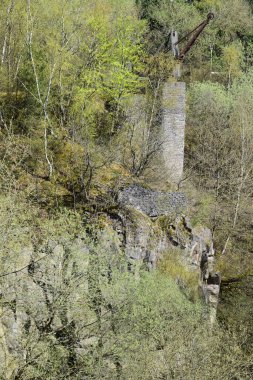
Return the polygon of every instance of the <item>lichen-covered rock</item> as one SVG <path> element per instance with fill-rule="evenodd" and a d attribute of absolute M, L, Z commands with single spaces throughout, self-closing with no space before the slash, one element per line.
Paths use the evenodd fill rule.
<path fill-rule="evenodd" d="M 211 232 L 208 228 L 200 226 L 193 228 L 190 223 L 189 219 L 185 216 L 181 215 L 174 220 L 176 221 L 169 226 L 170 238 L 171 243 L 175 246 L 177 246 L 182 249 L 182 259 L 187 266 L 192 269 L 194 268 L 199 271 L 200 287 L 205 301 L 209 307 L 210 313 L 210 322 L 214 323 L 216 316 L 220 290 L 220 283 L 221 281 L 219 273 L 216 273 L 214 269 L 214 254 L 215 254 Z"/>
<path fill-rule="evenodd" d="M 36 348 L 46 335 L 53 336 L 57 339 L 57 333 L 62 331 L 65 325 L 69 325 L 76 315 L 78 320 L 77 310 L 80 294 L 87 286 L 87 281 L 81 281 L 77 292 L 72 283 L 74 279 L 73 270 L 77 265 L 80 272 L 87 279 L 88 246 L 77 238 L 71 245 L 71 250 L 65 244 L 60 244 L 53 241 L 48 243 L 46 255 L 36 253 L 31 247 L 23 249 L 20 253 L 22 260 L 18 257 L 15 268 L 17 272 L 6 275 L 0 283 L 1 298 L 0 305 L 0 378 L 5 380 L 19 378 L 18 370 L 27 368 L 29 362 L 33 362 L 36 357 Z M 59 333 L 59 346 L 61 343 L 61 337 Z M 65 339 L 70 339 L 65 332 Z M 60 309 L 64 310 L 63 314 Z"/>
<path fill-rule="evenodd" d="M 182 262 L 190 271 L 194 270 L 199 272 L 199 282 L 203 297 L 210 308 L 210 320 L 212 324 L 215 320 L 219 297 L 220 287 L 220 275 L 214 271 L 214 250 L 212 237 L 212 233 L 208 228 L 201 226 L 192 227 L 191 223 L 188 217 L 182 214 L 173 214 L 167 203 L 163 203 L 164 209 L 160 209 L 158 214 L 157 200 L 162 192 L 155 192 L 136 185 L 127 188 L 120 195 L 121 204 L 125 206 L 125 212 L 123 207 L 120 213 L 120 222 L 114 227 L 122 237 L 123 245 L 126 256 L 130 263 L 135 262 L 146 263 L 149 268 L 155 268 L 157 263 L 162 258 L 162 254 L 174 247 L 178 247 L 182 252 L 181 257 Z M 176 205 L 169 199 L 169 205 Z"/>
<path fill-rule="evenodd" d="M 152 219 L 140 211 L 126 206 L 125 210 L 123 208 L 116 214 L 111 214 L 107 216 L 107 223 L 112 225 L 113 229 L 117 232 L 120 244 L 120 248 L 122 249 L 130 267 L 145 265 L 149 268 L 155 268 L 158 260 L 162 257 L 162 253 L 166 251 L 169 248 L 170 244 L 169 240 L 165 232 L 161 227 L 158 219 Z"/>

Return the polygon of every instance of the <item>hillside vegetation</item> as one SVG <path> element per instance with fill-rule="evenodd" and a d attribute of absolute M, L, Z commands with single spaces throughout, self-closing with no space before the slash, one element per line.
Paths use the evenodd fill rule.
<path fill-rule="evenodd" d="M 0 6 L 0 185 L 1 192 L 0 213 L 0 314 L 4 321 L 0 326 L 0 360 L 4 365 L 3 380 L 90 379 L 169 379 L 196 380 L 200 379 L 245 380 L 252 378 L 252 319 L 251 289 L 253 270 L 252 206 L 253 170 L 253 2 L 244 0 L 70 0 L 2 0 Z M 204 20 L 211 10 L 216 15 L 184 60 L 181 80 L 187 83 L 187 121 L 184 177 L 179 186 L 191 201 L 190 216 L 194 224 L 201 224 L 211 229 L 217 256 L 217 266 L 227 287 L 241 281 L 238 294 L 228 293 L 228 304 L 224 294 L 217 326 L 210 327 L 205 306 L 199 297 L 191 297 L 192 289 L 183 292 L 177 270 L 184 271 L 176 260 L 149 272 L 143 267 L 129 270 L 117 235 L 104 216 L 117 208 L 117 192 L 127 184 L 137 183 L 167 190 L 174 188 L 153 165 L 160 147 L 158 141 L 149 139 L 158 131 L 160 119 L 159 110 L 163 83 L 173 80 L 175 61 L 170 49 L 169 34 L 175 28 L 182 38 Z M 26 333 L 13 343 L 13 352 L 7 352 L 4 331 L 10 320 L 6 307 L 14 313 L 13 327 L 20 316 Z M 25 308 L 27 317 L 16 315 L 17 304 Z M 32 252 L 33 261 L 27 266 L 27 255 Z M 137 123 L 133 115 L 141 115 Z M 183 285 L 191 286 L 188 278 Z M 28 298 L 32 288 L 34 298 Z M 237 310 L 243 304 L 243 313 Z M 44 296 L 46 306 L 40 301 Z"/>

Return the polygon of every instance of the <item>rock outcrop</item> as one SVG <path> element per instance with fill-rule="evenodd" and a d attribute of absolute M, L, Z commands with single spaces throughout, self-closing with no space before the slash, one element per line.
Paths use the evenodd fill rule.
<path fill-rule="evenodd" d="M 125 252 L 128 259 L 139 260 L 146 262 L 149 268 L 154 268 L 164 252 L 176 246 L 182 251 L 182 262 L 191 270 L 199 271 L 199 282 L 203 297 L 208 305 L 210 310 L 210 320 L 212 324 L 215 321 L 219 297 L 220 287 L 220 275 L 214 271 L 214 251 L 211 231 L 207 228 L 202 226 L 192 227 L 189 219 L 182 212 L 186 209 L 187 203 L 185 195 L 179 192 L 168 192 L 156 191 L 144 188 L 139 185 L 131 185 L 119 193 L 119 201 L 121 206 L 132 212 L 131 217 L 127 216 L 122 216 L 122 224 L 117 231 L 124 230 L 125 242 Z"/>
<path fill-rule="evenodd" d="M 50 240 L 44 250 L 37 252 L 31 247 L 21 249 L 20 255 L 17 259 L 14 272 L 1 279 L 0 286 L 1 301 L 0 306 L 0 374 L 4 374 L 4 379 L 13 379 L 22 374 L 17 374 L 17 368 L 29 368 L 29 364 L 36 360 L 36 347 L 41 345 L 43 340 L 50 336 L 53 344 L 66 351 L 66 361 L 75 361 L 75 356 L 87 351 L 97 338 L 91 334 L 88 339 L 77 333 L 94 321 L 95 316 L 89 311 L 85 315 L 79 313 L 80 304 L 92 302 L 84 296 L 91 289 L 91 293 L 98 297 L 96 277 L 97 264 L 102 272 L 101 281 L 109 281 L 111 268 L 115 266 L 124 268 L 138 275 L 140 268 L 154 269 L 164 254 L 173 254 L 173 249 L 177 247 L 183 263 L 188 270 L 199 274 L 199 285 L 205 299 L 210 308 L 210 321 L 214 322 L 218 300 L 220 279 L 213 269 L 214 252 L 211 231 L 203 227 L 192 227 L 188 218 L 178 210 L 187 204 L 183 194 L 154 191 L 135 186 L 124 189 L 119 196 L 120 206 L 112 211 L 100 213 L 97 227 L 93 227 L 96 237 L 92 239 L 77 237 L 70 242 L 64 238 Z"/>

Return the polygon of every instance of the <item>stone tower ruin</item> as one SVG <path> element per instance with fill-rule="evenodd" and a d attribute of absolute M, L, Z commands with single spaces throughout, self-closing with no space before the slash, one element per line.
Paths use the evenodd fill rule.
<path fill-rule="evenodd" d="M 161 137 L 162 163 L 164 174 L 171 183 L 178 184 L 182 178 L 184 162 L 184 150 L 185 128 L 185 97 L 186 87 L 184 82 L 177 82 L 171 83 L 167 82 L 164 85 L 162 96 L 162 114 Z"/>

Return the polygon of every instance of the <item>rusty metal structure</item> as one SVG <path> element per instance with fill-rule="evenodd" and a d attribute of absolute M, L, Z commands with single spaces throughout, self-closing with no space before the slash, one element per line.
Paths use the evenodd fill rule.
<path fill-rule="evenodd" d="M 214 15 L 211 11 L 207 16 L 206 20 L 205 20 L 194 29 L 187 34 L 179 40 L 176 40 L 172 38 L 178 33 L 174 31 L 171 34 L 171 38 L 172 50 L 176 59 L 182 63 L 186 55 L 191 48 L 195 43 L 200 35 L 212 19 L 214 19 Z M 183 51 L 179 52 L 178 44 L 190 37 L 186 45 L 182 50 Z"/>

